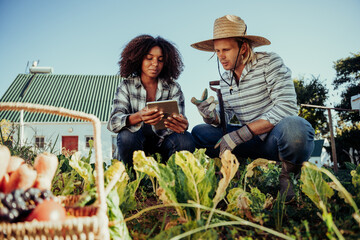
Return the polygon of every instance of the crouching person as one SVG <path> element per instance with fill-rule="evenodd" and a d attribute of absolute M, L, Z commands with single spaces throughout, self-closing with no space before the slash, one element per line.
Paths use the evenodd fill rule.
<path fill-rule="evenodd" d="M 148 153 L 161 153 L 163 160 L 167 160 L 175 151 L 186 150 L 193 152 L 195 149 L 192 136 L 187 130 L 189 124 L 184 111 L 184 97 L 179 84 L 175 81 L 179 76 L 183 69 L 183 64 L 180 53 L 173 44 L 160 37 L 154 37 L 147 35 L 140 35 L 129 42 L 122 51 L 119 63 L 120 67 L 120 75 L 124 78 L 119 85 L 115 94 L 112 111 L 108 123 L 108 129 L 113 132 L 117 133 L 118 159 L 122 161 L 130 168 L 133 164 L 132 158 L 134 150 L 142 150 Z M 165 116 L 160 109 L 150 109 L 145 106 L 147 102 L 163 100 L 177 100 L 180 114 L 169 117 L 165 119 L 165 124 L 166 128 L 161 130 L 155 130 L 154 126 Z"/>
<path fill-rule="evenodd" d="M 281 161 L 282 167 L 280 178 L 280 193 L 287 191 L 287 202 L 295 196 L 289 173 L 299 174 L 303 162 L 308 160 L 314 148 L 314 130 L 310 124 L 302 118 L 297 116 L 296 94 L 290 71 L 285 65 L 279 55 L 275 53 L 261 52 L 254 52 L 252 48 L 264 45 L 269 45 L 270 41 L 263 37 L 251 35 L 247 35 L 247 27 L 244 21 L 239 17 L 230 14 L 215 20 L 214 26 L 213 39 L 191 44 L 194 48 L 204 51 L 215 52 L 218 59 L 225 71 L 220 77 L 220 90 L 222 94 L 226 125 L 226 134 L 224 135 L 221 127 L 220 114 L 215 105 L 213 97 L 198 100 L 193 97 L 192 102 L 196 105 L 206 124 L 201 124 L 194 127 L 192 133 L 197 148 L 207 148 L 207 154 L 211 157 L 221 156 L 224 151 L 228 149 L 234 153 L 237 157 L 264 158 L 271 160 Z M 228 123 L 235 115 L 241 124 L 236 126 Z"/>

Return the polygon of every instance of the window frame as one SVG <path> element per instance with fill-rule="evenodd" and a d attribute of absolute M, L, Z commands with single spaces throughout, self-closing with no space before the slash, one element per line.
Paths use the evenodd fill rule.
<path fill-rule="evenodd" d="M 89 135 L 87 136 L 85 136 L 85 148 L 90 148 L 89 141 L 90 140 L 94 141 L 94 137 Z"/>
<path fill-rule="evenodd" d="M 35 136 L 35 146 L 40 149 L 44 149 L 45 147 L 45 136 L 39 135 L 40 136 Z M 42 140 L 42 142 L 40 141 L 37 140 Z"/>

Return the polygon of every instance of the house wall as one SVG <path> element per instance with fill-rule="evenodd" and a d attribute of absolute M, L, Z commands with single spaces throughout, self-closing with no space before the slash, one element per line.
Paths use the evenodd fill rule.
<path fill-rule="evenodd" d="M 90 137 L 93 136 L 93 128 L 92 123 L 24 123 L 24 135 L 23 140 L 25 145 L 35 146 L 35 136 L 44 136 L 45 144 L 51 146 L 55 146 L 54 150 L 55 154 L 61 153 L 62 145 L 62 136 L 78 136 L 78 151 L 80 151 L 82 156 L 88 156 L 89 148 L 86 148 L 86 137 Z M 108 123 L 102 122 L 101 125 L 101 141 L 103 161 L 110 165 L 112 157 L 112 137 L 116 137 L 116 134 L 110 132 L 106 127 Z M 92 154 L 92 161 L 94 161 L 94 154 Z"/>

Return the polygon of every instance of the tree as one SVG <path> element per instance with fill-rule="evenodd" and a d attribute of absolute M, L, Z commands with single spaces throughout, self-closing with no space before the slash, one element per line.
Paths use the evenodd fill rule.
<path fill-rule="evenodd" d="M 334 64 L 334 68 L 336 71 L 336 77 L 333 82 L 334 88 L 337 89 L 340 87 L 344 88 L 341 94 L 341 103 L 335 106 L 339 108 L 351 109 L 351 96 L 355 95 L 360 93 L 360 53 L 352 54 L 352 56 L 347 58 L 338 60 Z M 359 112 L 355 112 L 351 113 L 347 112 L 339 112 L 339 117 L 344 121 L 350 121 L 354 124 L 360 121 L 360 117 Z"/>
<path fill-rule="evenodd" d="M 334 88 L 337 89 L 341 87 L 343 90 L 341 94 L 341 99 L 340 104 L 336 105 L 336 107 L 346 109 L 351 109 L 351 97 L 360 93 L 360 52 L 344 59 L 340 59 L 334 63 L 334 68 L 336 71 L 336 77 L 333 82 Z M 337 155 L 340 163 L 350 160 L 348 153 L 351 148 L 360 151 L 360 117 L 359 112 L 340 111 L 339 114 L 340 120 L 338 124 L 336 141 Z"/>
<path fill-rule="evenodd" d="M 336 149 L 338 162 L 341 166 L 344 162 L 351 160 L 349 155 L 350 149 L 356 150 L 360 155 L 360 123 L 356 124 L 352 124 L 348 125 L 343 122 L 340 121 L 339 125 L 336 130 L 337 134 L 335 141 L 336 141 Z M 356 158 L 352 160 L 356 161 Z"/>
<path fill-rule="evenodd" d="M 315 105 L 324 106 L 326 101 L 328 97 L 328 90 L 321 82 L 318 77 L 311 76 L 313 77 L 310 81 L 306 81 L 303 79 L 294 79 L 295 90 L 297 94 L 297 102 L 299 106 L 302 104 L 308 104 Z M 300 107 L 299 115 L 308 121 L 312 125 L 315 130 L 315 134 L 319 136 L 320 135 L 322 136 L 329 132 L 329 128 L 327 123 L 327 119 L 325 115 L 325 110 L 316 108 Z"/>

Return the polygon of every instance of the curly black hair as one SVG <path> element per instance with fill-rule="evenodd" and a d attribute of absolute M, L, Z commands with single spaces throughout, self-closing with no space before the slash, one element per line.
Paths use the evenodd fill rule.
<path fill-rule="evenodd" d="M 127 78 L 128 77 L 136 77 L 141 76 L 142 62 L 144 58 L 150 51 L 153 47 L 158 46 L 161 48 L 164 59 L 164 64 L 163 68 L 158 77 L 163 79 L 166 81 L 171 82 L 177 79 L 184 68 L 181 55 L 177 48 L 173 44 L 159 36 L 155 38 L 149 35 L 140 35 L 131 40 L 125 47 L 122 52 L 118 63 L 120 67 L 120 76 Z"/>

